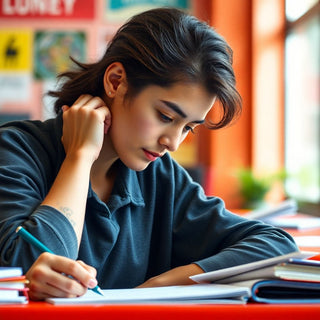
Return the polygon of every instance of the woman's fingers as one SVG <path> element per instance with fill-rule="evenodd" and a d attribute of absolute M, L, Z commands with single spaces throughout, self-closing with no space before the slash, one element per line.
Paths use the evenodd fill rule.
<path fill-rule="evenodd" d="M 87 264 L 80 260 L 77 260 L 77 264 L 78 262 L 82 267 L 88 271 L 90 275 L 94 278 L 96 277 L 96 269 L 91 266 L 87 265 Z"/>
<path fill-rule="evenodd" d="M 72 107 L 76 108 L 80 108 L 86 105 L 89 101 L 93 99 L 93 96 L 86 94 L 80 96 L 79 97 L 74 103 L 72 106 Z M 100 97 L 99 99 L 101 100 Z"/>
<path fill-rule="evenodd" d="M 82 262 L 78 262 L 65 257 L 49 254 L 51 253 L 45 253 L 40 256 L 29 270 L 26 275 L 29 282 L 29 295 L 32 300 L 41 300 L 50 297 L 73 297 L 83 295 L 87 290 L 87 288 L 92 288 L 96 286 L 97 282 L 95 278 L 96 273 L 95 269 Z"/>
<path fill-rule="evenodd" d="M 99 97 L 95 97 L 88 95 L 81 95 L 72 106 L 72 110 L 75 111 L 80 109 L 81 108 L 85 108 L 91 110 L 96 110 L 97 112 L 100 116 L 100 120 L 104 122 L 104 127 L 105 125 L 104 132 L 106 133 L 111 124 L 111 114 L 109 109 L 106 105 L 104 101 Z M 65 112 L 71 109 L 71 108 L 66 105 L 62 107 L 63 112 Z"/>
<path fill-rule="evenodd" d="M 63 113 L 63 132 L 62 141 L 67 154 L 86 154 L 90 159 L 95 160 L 99 154 L 103 143 L 104 136 L 108 131 L 111 124 L 111 114 L 109 108 L 106 106 L 104 101 L 99 97 L 93 97 L 89 95 L 81 95 L 71 107 L 65 106 L 62 107 Z"/>
<path fill-rule="evenodd" d="M 88 95 L 89 94 L 84 94 L 86 95 L 81 95 L 74 103 L 72 106 L 72 108 L 78 109 L 84 107 L 92 109 L 96 109 L 106 105 L 105 104 L 105 103 L 100 97 Z"/>

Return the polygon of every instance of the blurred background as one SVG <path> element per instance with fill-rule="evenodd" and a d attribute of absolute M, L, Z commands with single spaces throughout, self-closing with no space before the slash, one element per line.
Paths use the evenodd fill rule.
<path fill-rule="evenodd" d="M 164 6 L 179 7 L 211 25 L 227 40 L 234 52 L 234 65 L 238 88 L 243 100 L 243 112 L 241 118 L 231 126 L 217 131 L 211 131 L 201 127 L 195 135 L 190 135 L 173 157 L 185 167 L 203 186 L 207 194 L 222 197 L 229 209 L 256 208 L 265 203 L 277 203 L 287 198 L 297 199 L 301 211 L 320 216 L 320 14 L 320 0 L 136 0 L 0 0 L 0 123 L 18 119 L 46 119 L 54 116 L 52 109 L 53 101 L 44 94 L 56 86 L 56 75 L 72 66 L 69 55 L 83 62 L 95 61 L 101 56 L 115 31 L 132 15 L 150 8 Z"/>

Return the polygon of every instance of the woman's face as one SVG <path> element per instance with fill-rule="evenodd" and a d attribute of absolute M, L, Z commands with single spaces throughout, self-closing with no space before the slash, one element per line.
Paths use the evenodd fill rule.
<path fill-rule="evenodd" d="M 136 171 L 144 170 L 151 162 L 162 156 L 168 151 L 175 151 L 186 137 L 189 132 L 192 132 L 195 127 L 204 122 L 205 118 L 215 101 L 215 97 L 207 93 L 205 89 L 198 85 L 192 84 L 177 84 L 169 88 L 164 88 L 157 86 L 149 86 L 146 88 L 134 98 L 125 102 L 124 95 L 120 95 L 116 96 L 111 107 L 112 119 L 112 123 L 109 131 L 115 151 L 123 163 L 128 167 Z"/>

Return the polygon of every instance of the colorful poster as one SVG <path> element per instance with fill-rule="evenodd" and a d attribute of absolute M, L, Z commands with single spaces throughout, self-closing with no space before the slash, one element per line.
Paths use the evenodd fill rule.
<path fill-rule="evenodd" d="M 105 9 L 106 7 L 106 20 L 109 22 L 113 22 L 122 23 L 133 15 L 146 10 L 158 7 L 174 7 L 186 10 L 190 10 L 190 0 L 129 0 L 131 1 L 125 0 L 105 0 L 106 2 Z"/>
<path fill-rule="evenodd" d="M 31 71 L 32 67 L 31 66 L 32 57 L 31 59 L 32 31 L 3 29 L 4 30 L 0 30 L 0 71 L 10 72 L 21 71 Z"/>
<path fill-rule="evenodd" d="M 65 71 L 74 66 L 74 64 L 70 58 L 70 56 L 82 62 L 85 62 L 86 56 L 86 37 L 84 32 L 68 31 L 63 32 L 59 31 L 40 31 L 35 33 L 34 56 L 34 74 L 37 79 L 46 79 L 55 78 L 60 73 Z"/>
<path fill-rule="evenodd" d="M 95 0 L 23 0 L 25 1 L 17 0 L 0 0 L 0 18 L 18 19 L 17 18 L 31 19 L 87 19 L 93 19 L 95 14 Z"/>

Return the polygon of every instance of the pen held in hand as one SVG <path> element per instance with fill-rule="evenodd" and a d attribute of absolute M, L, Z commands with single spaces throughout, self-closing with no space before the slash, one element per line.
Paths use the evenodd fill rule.
<path fill-rule="evenodd" d="M 21 226 L 20 226 L 16 229 L 16 233 L 22 238 L 30 244 L 34 246 L 40 250 L 42 252 L 48 252 L 54 254 L 52 251 L 43 244 L 36 238 L 25 229 Z M 91 290 L 97 293 L 98 294 L 103 295 L 103 293 L 101 289 L 97 286 L 93 287 L 95 288 L 88 288 Z"/>

